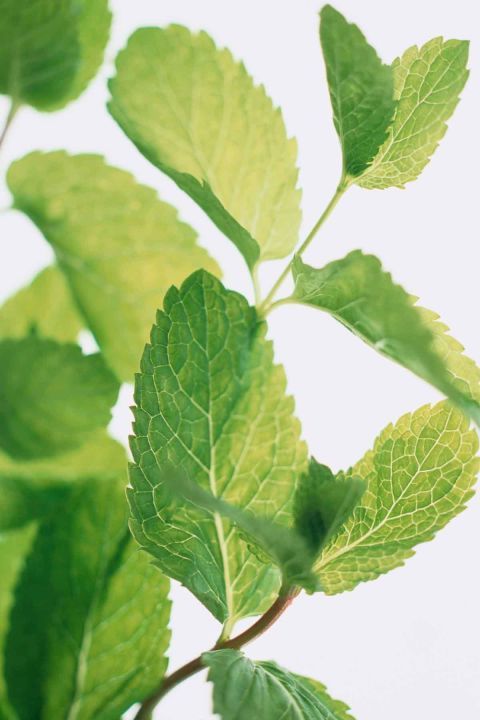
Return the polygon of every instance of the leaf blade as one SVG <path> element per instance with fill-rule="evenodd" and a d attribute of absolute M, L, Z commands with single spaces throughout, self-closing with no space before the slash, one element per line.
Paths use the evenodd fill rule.
<path fill-rule="evenodd" d="M 187 586 L 220 621 L 231 622 L 266 609 L 279 588 L 279 574 L 276 569 L 259 561 L 231 525 L 218 518 L 213 521 L 186 505 L 179 513 L 162 483 L 165 469 L 173 465 L 182 469 L 190 479 L 220 498 L 286 525 L 291 522 L 290 509 L 297 477 L 306 463 L 306 449 L 299 439 L 299 423 L 293 416 L 293 401 L 286 394 L 283 368 L 273 365 L 271 345 L 264 340 L 265 329 L 243 297 L 225 289 L 214 277 L 203 271 L 197 271 L 185 281 L 180 289 L 172 288 L 166 296 L 163 311 L 159 311 L 136 383 L 134 437 L 131 446 L 135 464 L 131 469 L 129 497 L 132 516 L 132 530 L 138 542 L 153 555 L 164 572 Z M 271 489 L 274 484 L 277 491 L 272 499 Z"/>
<path fill-rule="evenodd" d="M 402 565 L 407 558 L 413 555 L 415 545 L 428 541 L 455 516 L 465 508 L 465 504 L 472 495 L 479 464 L 476 454 L 478 449 L 478 438 L 463 415 L 443 401 L 432 408 L 428 405 L 402 417 L 395 426 L 389 425 L 377 439 L 373 450 L 367 453 L 347 475 L 353 472 L 367 481 L 367 492 L 344 527 L 324 550 L 317 563 L 316 569 L 324 591 L 331 594 L 353 589 L 360 582 L 367 581 Z"/>
<path fill-rule="evenodd" d="M 121 380 L 131 380 L 150 327 L 152 313 L 160 304 L 164 293 L 171 283 L 181 280 L 194 269 L 203 266 L 215 273 L 219 272 L 216 264 L 205 251 L 196 244 L 196 235 L 192 229 L 178 219 L 176 210 L 160 200 L 154 190 L 136 182 L 130 174 L 106 164 L 101 157 L 93 155 L 70 156 L 63 152 L 33 153 L 16 162 L 10 167 L 7 180 L 17 208 L 26 214 L 38 226 L 52 246 L 78 305 L 106 358 Z M 38 179 L 47 176 L 49 180 L 48 185 Z"/>
<path fill-rule="evenodd" d="M 293 269 L 295 284 L 293 297 L 300 302 L 317 307 L 330 313 L 377 351 L 402 365 L 437 388 L 456 404 L 480 425 L 480 372 L 473 362 L 462 356 L 453 339 L 444 332 L 444 326 L 428 318 L 428 311 L 416 308 L 413 299 L 398 285 L 394 283 L 389 273 L 385 272 L 376 256 L 365 255 L 360 251 L 353 251 L 344 258 L 330 263 L 320 270 L 307 265 L 298 257 L 294 259 Z"/>
<path fill-rule="evenodd" d="M 81 445 L 93 431 L 109 423 L 111 407 L 115 404 L 119 388 L 118 383 L 99 354 L 84 356 L 78 346 L 30 336 L 21 340 L 9 339 L 0 342 L 0 373 L 2 380 L 0 391 L 0 446 L 12 457 L 22 459 L 33 459 L 53 455 Z"/>
<path fill-rule="evenodd" d="M 382 189 L 390 187 L 403 188 L 405 184 L 416 179 L 427 164 L 447 129 L 446 123 L 453 113 L 467 79 L 468 42 L 453 40 L 443 41 L 443 38 L 435 38 L 420 48 L 414 46 L 406 51 L 393 65 L 395 80 L 395 96 L 397 100 L 397 109 L 388 136 L 373 163 L 357 181 L 360 186 L 369 189 Z"/>
<path fill-rule="evenodd" d="M 354 720 L 344 703 L 332 699 L 328 694 L 325 687 L 318 682 L 290 672 L 272 662 L 252 662 L 241 651 L 227 649 L 206 653 L 202 657 L 202 661 L 209 669 L 208 680 L 213 683 L 214 711 L 224 720 L 248 720 L 254 717 L 260 717 L 264 720 L 310 720 Z"/>
<path fill-rule="evenodd" d="M 144 28 L 136 31 L 117 59 L 117 74 L 110 82 L 111 99 L 108 106 L 111 114 L 144 155 L 171 178 L 200 205 L 213 221 L 237 246 L 251 270 L 258 260 L 284 257 L 292 250 L 297 240 L 300 221 L 300 194 L 297 189 L 296 144 L 287 138 L 280 112 L 276 110 L 262 88 L 254 86 L 243 65 L 236 62 L 227 50 L 218 50 L 207 33 L 192 34 L 184 27 L 175 25 L 164 29 Z M 190 99 L 195 93 L 195 108 L 191 109 Z M 234 136 L 236 143 L 226 141 Z M 201 86 L 206 92 L 198 93 Z"/>
<path fill-rule="evenodd" d="M 393 75 L 391 68 L 382 63 L 373 47 L 369 44 L 357 26 L 348 23 L 344 17 L 330 5 L 325 5 L 321 12 L 320 37 L 325 63 L 335 125 L 342 147 L 344 176 L 351 177 L 361 176 L 373 160 L 387 136 L 387 131 L 395 110 Z"/>

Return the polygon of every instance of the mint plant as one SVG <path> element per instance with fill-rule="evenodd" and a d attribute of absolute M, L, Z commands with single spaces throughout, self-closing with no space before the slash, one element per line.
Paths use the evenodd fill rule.
<path fill-rule="evenodd" d="M 250 661 L 243 648 L 271 626 L 301 592 L 337 595 L 398 567 L 466 507 L 478 470 L 478 437 L 470 423 L 480 424 L 480 370 L 437 317 L 394 281 L 378 259 L 357 249 L 319 269 L 306 264 L 302 256 L 351 185 L 369 190 L 404 187 L 424 170 L 442 137 L 467 79 L 468 42 L 438 38 L 411 49 L 387 66 L 359 30 L 328 4 L 320 13 L 320 36 L 333 112 L 343 158 L 336 192 L 307 237 L 299 242 L 301 215 L 296 142 L 288 137 L 280 112 L 229 51 L 217 48 L 210 36 L 178 26 L 138 29 L 118 56 L 110 88 L 109 112 L 138 150 L 194 200 L 237 248 L 251 274 L 256 306 L 222 284 L 220 267 L 197 242 L 197 234 L 152 190 L 98 156 L 36 151 L 12 163 L 6 176 L 14 207 L 34 223 L 54 250 L 55 261 L 0 309 L 0 720 L 116 720 L 133 707 L 137 720 L 148 719 L 167 692 L 204 668 L 213 687 L 213 710 L 223 720 L 353 720 L 349 710 L 319 683 L 268 661 Z M 386 428 L 353 467 L 336 473 L 309 454 L 268 333 L 268 315 L 283 304 L 305 304 L 328 313 L 370 347 L 439 389 L 446 400 L 414 410 Z M 1 0 L 0 91 L 12 100 L 0 145 L 24 104 L 51 113 L 78 97 L 101 64 L 111 19 L 106 0 Z M 171 578 L 185 585 L 219 622 L 219 637 L 198 657 L 167 675 Z M 121 383 L 135 381 L 135 403 L 130 455 L 106 430 Z M 290 257 L 272 288 L 261 288 L 257 269 L 263 261 Z M 83 328 L 92 332 L 99 351 L 86 356 L 77 342 Z M 241 634 L 235 629 L 239 619 L 256 618 Z M 293 278 L 293 293 L 281 294 L 287 277 Z"/>

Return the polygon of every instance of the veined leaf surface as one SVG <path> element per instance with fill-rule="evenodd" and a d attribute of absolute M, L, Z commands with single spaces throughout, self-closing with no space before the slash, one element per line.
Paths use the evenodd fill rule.
<path fill-rule="evenodd" d="M 431 540 L 438 531 L 463 510 L 468 499 L 472 496 L 479 465 L 476 455 L 478 448 L 478 437 L 462 413 L 443 402 L 433 407 L 426 406 L 401 418 L 395 426 L 389 425 L 377 439 L 373 449 L 346 474 L 364 478 L 368 489 L 344 526 L 325 548 L 316 565 L 316 569 L 322 587 L 328 595 L 353 589 L 359 582 L 371 580 L 401 565 L 414 554 L 414 547 L 419 543 Z"/>
<path fill-rule="evenodd" d="M 404 55 L 393 63 L 397 108 L 388 136 L 371 165 L 357 181 L 362 187 L 371 189 L 378 188 L 401 187 L 417 178 L 427 164 L 447 129 L 446 123 L 454 111 L 468 76 L 467 64 L 469 47 L 468 42 L 456 40 L 444 40 L 440 37 L 433 39 L 420 48 L 415 46 L 407 50 Z"/>
<path fill-rule="evenodd" d="M 109 105 L 110 112 L 128 136 L 150 161 L 169 176 L 203 208 L 213 221 L 235 244 L 251 269 L 260 260 L 280 258 L 289 254 L 297 242 L 300 222 L 300 193 L 297 187 L 296 142 L 288 139 L 280 111 L 274 108 L 263 87 L 257 87 L 241 63 L 236 62 L 228 50 L 217 48 L 205 32 L 194 34 L 184 27 L 174 25 L 164 29 L 143 27 L 132 34 L 126 48 L 117 57 L 117 75 L 110 81 L 111 99 Z"/>
<path fill-rule="evenodd" d="M 242 653 L 236 650 L 227 649 L 204 654 L 202 660 L 209 669 L 208 679 L 213 683 L 214 712 L 224 720 L 251 720 L 256 717 L 265 720 L 321 720 L 354 720 L 345 704 L 330 697 L 325 687 L 318 682 L 292 673 L 272 662 L 263 662 L 251 661 Z"/>
<path fill-rule="evenodd" d="M 129 495 L 132 514 L 131 526 L 138 542 L 151 553 L 166 574 L 181 581 L 203 602 L 218 619 L 231 625 L 239 618 L 259 613 L 269 605 L 279 587 L 279 572 L 254 556 L 232 522 L 210 516 L 188 504 L 183 507 L 171 502 L 171 493 L 163 481 L 165 471 L 172 466 L 181 468 L 188 478 L 221 499 L 283 525 L 291 523 L 291 508 L 298 475 L 306 466 L 306 450 L 299 438 L 300 427 L 293 415 L 293 401 L 285 393 L 285 376 L 282 368 L 273 364 L 271 344 L 264 339 L 265 328 L 242 296 L 226 290 L 214 277 L 202 270 L 189 277 L 179 290 L 170 288 L 151 334 L 151 344 L 146 346 L 136 384 L 134 436 L 131 446 L 136 466 L 132 467 Z"/>

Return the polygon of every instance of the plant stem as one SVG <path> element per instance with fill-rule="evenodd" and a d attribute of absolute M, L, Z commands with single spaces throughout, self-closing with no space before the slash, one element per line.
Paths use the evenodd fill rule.
<path fill-rule="evenodd" d="M 349 182 L 342 178 L 332 198 L 304 241 L 295 254 L 297 256 L 301 256 L 311 243 L 320 229 L 328 218 L 349 186 Z M 268 294 L 258 308 L 259 314 L 264 315 L 271 309 L 271 302 L 284 281 L 287 277 L 291 269 L 293 262 L 292 258 L 276 281 Z"/>
<path fill-rule="evenodd" d="M 13 100 L 12 99 L 10 107 L 3 129 L 0 134 L 0 149 L 3 144 L 8 133 L 8 131 L 11 125 L 20 106 L 20 105 Z"/>
<path fill-rule="evenodd" d="M 212 651 L 223 649 L 239 649 L 259 636 L 272 626 L 289 606 L 293 600 L 300 592 L 298 588 L 291 588 L 281 592 L 278 598 L 268 610 L 249 628 L 232 639 L 220 641 L 213 647 Z M 151 694 L 142 704 L 133 720 L 148 720 L 156 706 L 168 692 L 186 679 L 192 676 L 203 669 L 202 654 L 178 669 L 170 675 L 165 677 L 158 689 Z"/>

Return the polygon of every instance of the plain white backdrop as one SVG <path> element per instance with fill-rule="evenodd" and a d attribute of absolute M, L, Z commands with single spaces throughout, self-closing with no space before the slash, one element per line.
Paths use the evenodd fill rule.
<path fill-rule="evenodd" d="M 300 182 L 304 192 L 304 236 L 333 192 L 340 172 L 340 152 L 333 126 L 318 38 L 318 0 L 134 0 L 113 0 L 114 26 L 104 69 L 81 99 L 59 113 L 44 116 L 25 108 L 18 116 L 1 154 L 0 229 L 0 300 L 25 283 L 52 258 L 50 248 L 26 218 L 7 210 L 10 200 L 2 179 L 9 162 L 31 150 L 65 148 L 72 152 L 97 152 L 158 190 L 162 198 L 173 203 L 200 234 L 201 241 L 222 264 L 226 285 L 252 296 L 247 273 L 235 249 L 190 200 L 137 152 L 106 112 L 106 80 L 112 73 L 113 58 L 135 27 L 180 22 L 193 29 L 207 29 L 219 44 L 229 46 L 283 109 L 289 133 L 298 137 L 300 152 Z M 410 559 L 406 566 L 340 597 L 301 597 L 269 633 L 250 646 L 249 653 L 257 659 L 274 659 L 294 671 L 325 682 L 334 696 L 349 703 L 356 720 L 476 720 L 480 715 L 480 499 L 475 498 L 467 511 Z M 472 0 L 405 0 L 398 4 L 377 0 L 338 0 L 336 7 L 360 25 L 386 62 L 411 45 L 439 35 L 471 39 L 471 76 L 446 137 L 421 178 L 404 191 L 350 190 L 305 258 L 318 266 L 358 248 L 377 254 L 396 279 L 444 319 L 472 357 L 480 361 L 480 335 L 478 331 L 479 205 L 479 149 L 480 5 Z M 309 309 L 283 307 L 272 313 L 270 325 L 278 361 L 285 365 L 305 437 L 314 456 L 336 469 L 346 468 L 370 447 L 374 438 L 389 421 L 439 397 L 434 390 L 399 367 L 381 358 L 329 317 Z M 220 630 L 215 621 L 183 588 L 173 587 L 171 669 L 211 646 Z M 163 720 L 208 720 L 211 716 L 210 689 L 200 675 L 170 694 L 156 715 Z M 112 428 L 118 437 L 127 437 L 130 421 L 127 387 L 117 410 Z M 279 264 L 272 263 L 261 273 L 265 290 L 279 272 Z M 6 112 L 7 104 L 1 99 L 0 112 Z"/>

